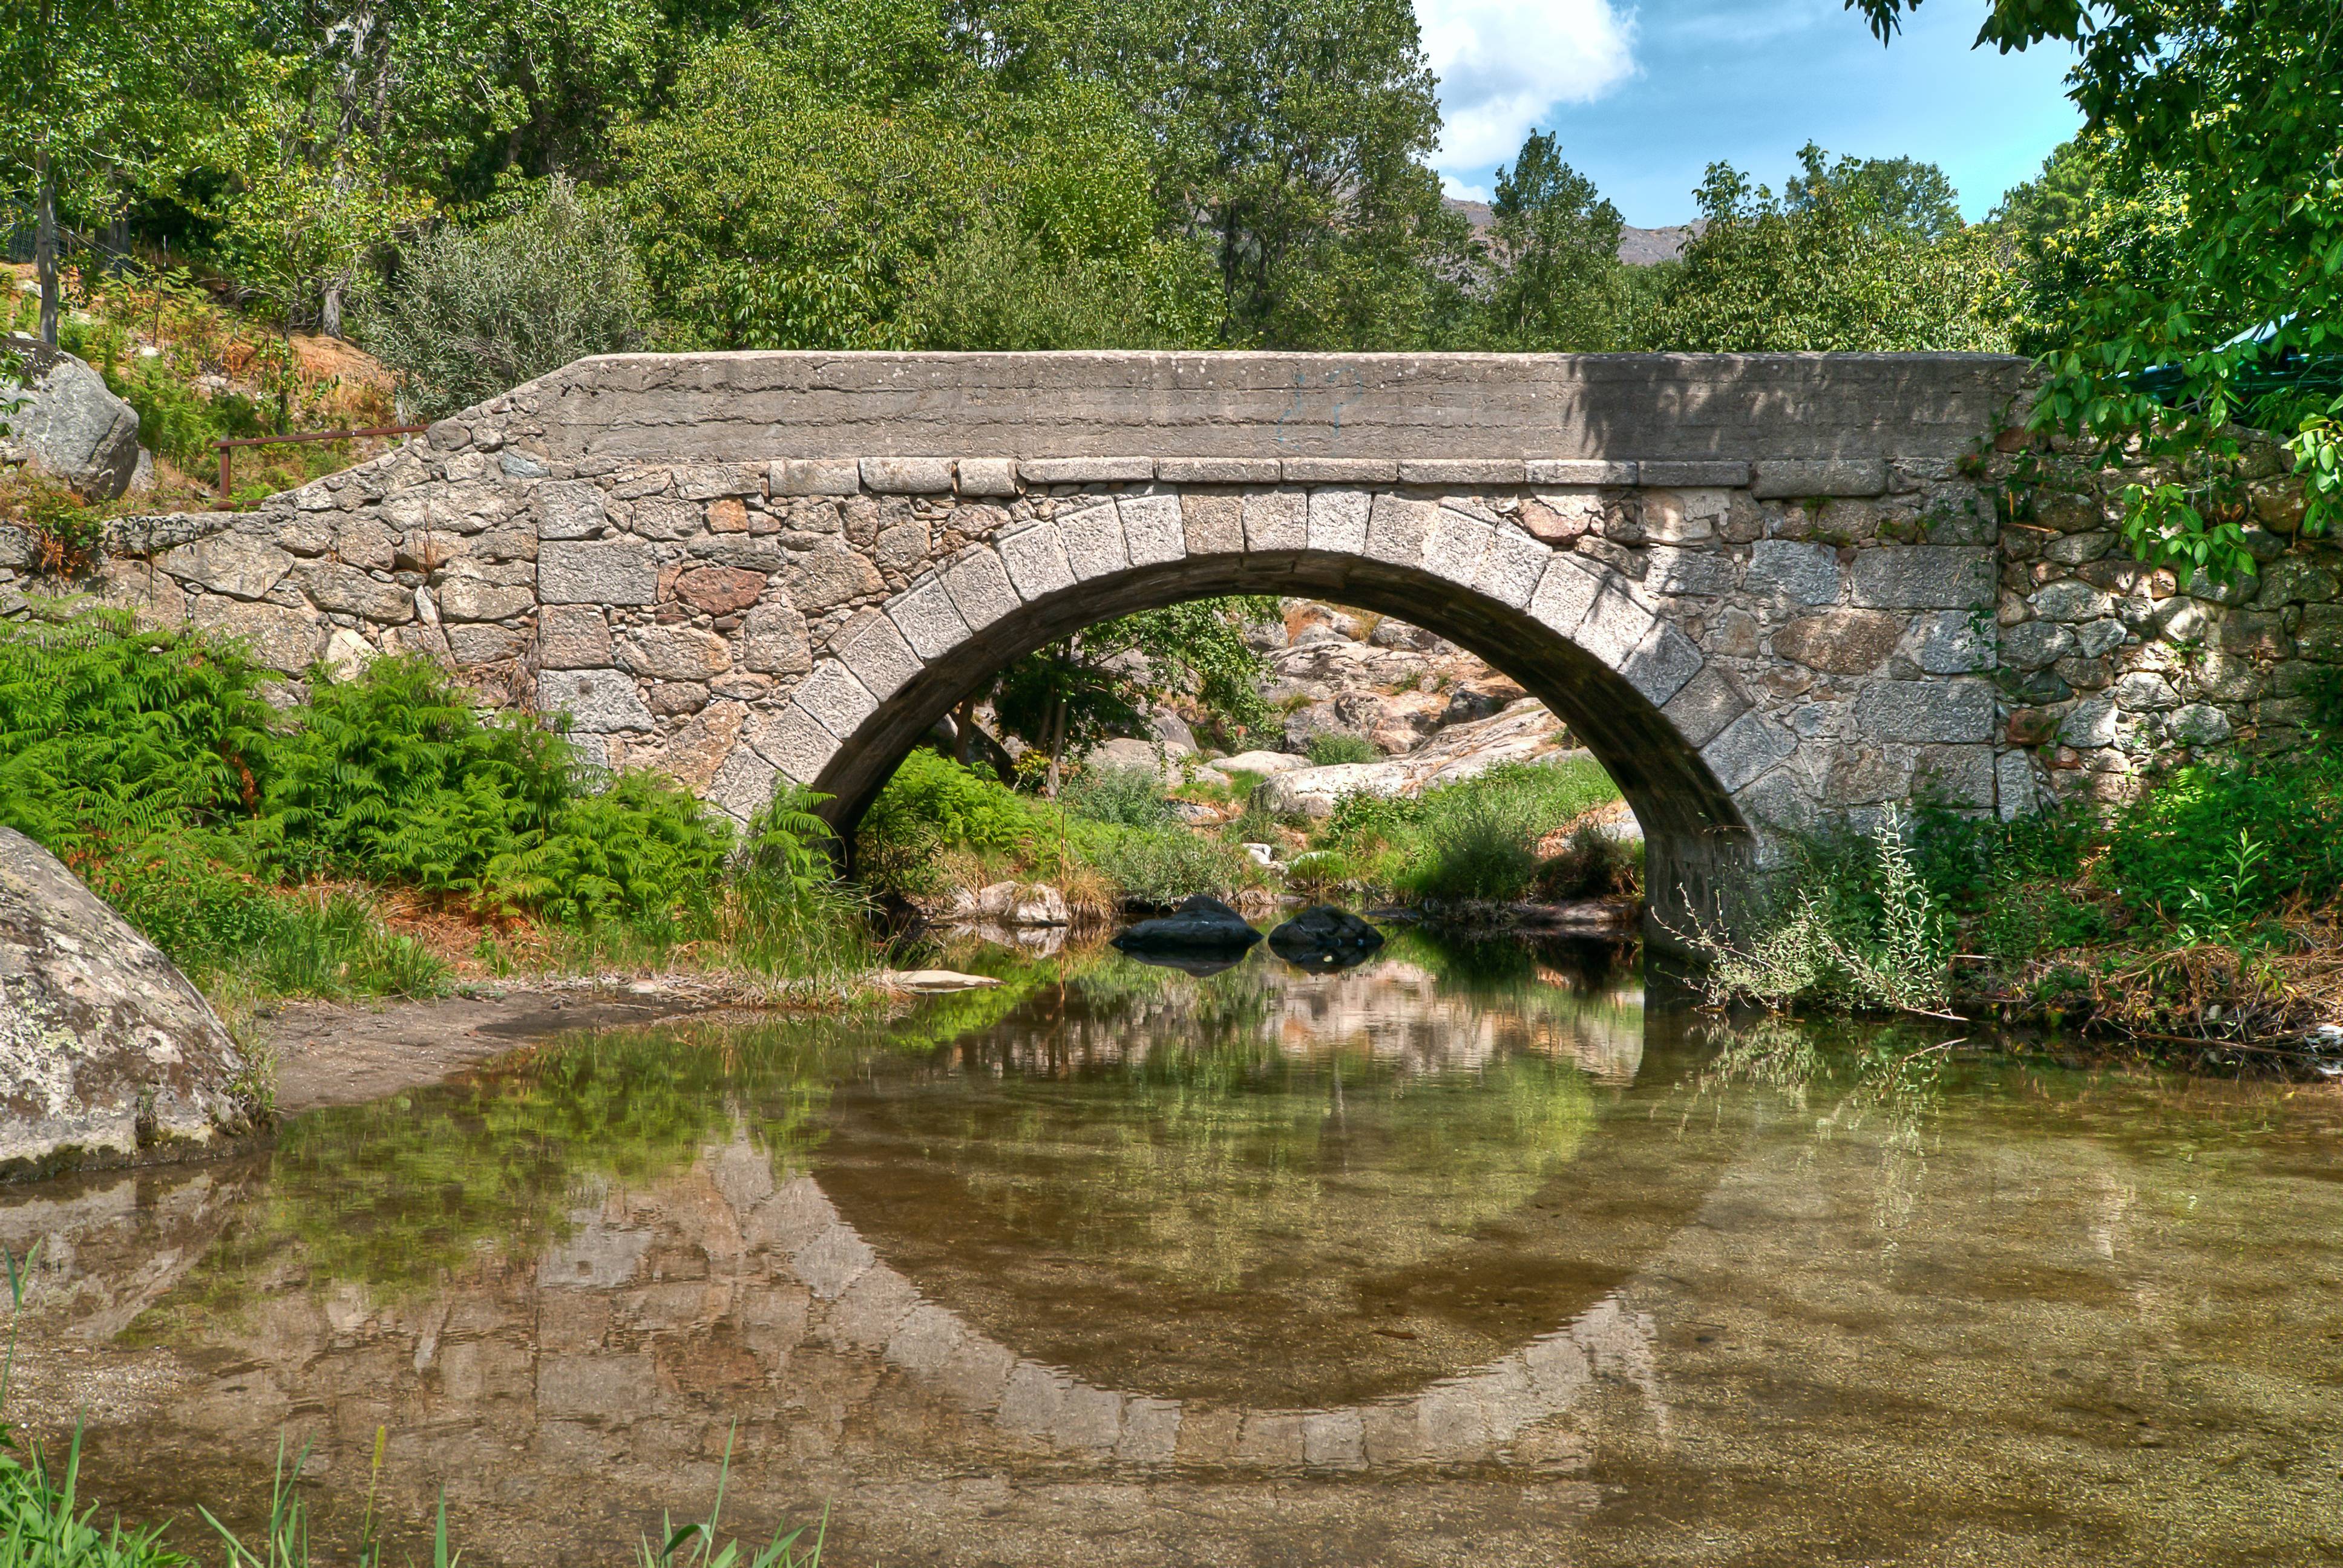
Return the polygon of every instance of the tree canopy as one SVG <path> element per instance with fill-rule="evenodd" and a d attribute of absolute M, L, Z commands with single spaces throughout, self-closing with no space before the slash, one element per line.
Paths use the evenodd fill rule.
<path fill-rule="evenodd" d="M 2051 44 L 2077 50 L 2067 85 L 2087 117 L 2085 144 L 2039 198 L 2080 219 L 2057 244 L 2052 308 L 2037 338 L 2051 377 L 2036 407 L 2039 422 L 2118 447 L 2137 439 L 2167 454 L 2199 454 L 2196 480 L 2134 494 L 2127 529 L 2135 549 L 2149 559 L 2177 559 L 2227 575 L 2252 569 L 2238 527 L 2208 522 L 2197 502 L 2228 449 L 2220 431 L 2237 416 L 2294 428 L 2298 465 L 2313 478 L 2308 529 L 2326 528 L 2343 512 L 2343 475 L 2334 445 L 2343 406 L 2285 373 L 2304 356 L 2331 360 L 2343 330 L 2343 0 L 1995 0 L 1976 41 L 2006 52 Z M 1885 42 L 1919 0 L 1846 0 Z"/>
<path fill-rule="evenodd" d="M 2003 269 L 1995 246 L 1959 226 L 1950 185 L 1933 165 L 1842 158 L 1835 166 L 1811 142 L 1799 154 L 1802 175 L 1780 196 L 1725 163 L 1711 164 L 1698 196 L 1706 227 L 1684 252 L 1681 270 L 1668 284 L 1639 334 L 1643 347 L 1708 352 L 1955 350 L 2005 351 L 2011 347 Z"/>

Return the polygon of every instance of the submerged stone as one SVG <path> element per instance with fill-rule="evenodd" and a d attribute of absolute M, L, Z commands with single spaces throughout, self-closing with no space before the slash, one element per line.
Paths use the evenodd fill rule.
<path fill-rule="evenodd" d="M 136 1163 L 185 1157 L 249 1127 L 246 1060 L 209 1005 L 169 960 L 39 845 L 13 829 L 0 829 L 0 1178 L 89 1166 Z"/>
<path fill-rule="evenodd" d="M 1312 905 L 1273 930 L 1267 938 L 1271 948 L 1281 957 L 1302 968 L 1319 971 L 1345 968 L 1357 964 L 1383 945 L 1384 939 L 1378 930 L 1363 919 L 1333 905 Z"/>

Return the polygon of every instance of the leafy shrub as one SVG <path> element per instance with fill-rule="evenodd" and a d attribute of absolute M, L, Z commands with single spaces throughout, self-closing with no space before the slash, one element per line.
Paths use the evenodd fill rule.
<path fill-rule="evenodd" d="M 368 900 L 338 891 L 318 899 L 294 892 L 270 900 L 275 919 L 262 940 L 213 977 L 230 990 L 252 993 L 337 999 L 358 995 L 429 996 L 445 989 L 447 967 L 413 938 L 387 931 Z"/>
<path fill-rule="evenodd" d="M 1641 844 L 1625 840 L 1591 821 L 1574 830 L 1561 852 L 1547 859 L 1536 868 L 1534 891 L 1546 900 L 1642 895 L 1643 888 Z"/>
<path fill-rule="evenodd" d="M 176 829 L 154 833 L 115 849 L 104 857 L 83 857 L 80 870 L 86 884 L 189 974 L 223 969 L 269 938 L 283 918 L 270 887 L 233 869 L 231 861 L 237 845 L 200 829 Z"/>
<path fill-rule="evenodd" d="M 1133 768 L 1095 768 L 1084 769 L 1071 780 L 1061 794 L 1065 806 L 1072 814 L 1091 821 L 1137 828 L 1162 827 L 1174 819 L 1160 779 L 1151 769 Z"/>
<path fill-rule="evenodd" d="M 480 892 L 490 861 L 539 842 L 573 793 L 574 758 L 563 739 L 529 722 L 483 719 L 427 658 L 407 657 L 377 660 L 355 680 L 319 676 L 297 726 L 281 739 L 266 804 L 282 820 L 287 868 L 304 873 L 329 870 L 440 891 Z"/>
<path fill-rule="evenodd" d="M 1087 835 L 1080 849 L 1083 859 L 1107 879 L 1121 897 L 1149 904 L 1168 904 L 1197 892 L 1226 897 L 1247 880 L 1252 858 L 1231 843 L 1172 825 L 1152 829 L 1127 829 Z"/>
<path fill-rule="evenodd" d="M 110 837 L 179 825 L 214 825 L 249 813 L 267 772 L 277 718 L 256 691 L 266 675 L 240 648 L 176 632 L 137 630 L 127 615 L 102 610 L 60 624 L 39 621 L 0 623 L 0 821 L 62 853 L 90 848 Z"/>
<path fill-rule="evenodd" d="M 1986 904 L 1977 923 L 1976 940 L 1982 950 L 2006 970 L 2014 970 L 2036 954 L 2085 944 L 2107 935 L 2107 922 L 2097 906 L 2076 900 L 2062 886 L 2035 881 L 2018 881 L 1996 891 Z"/>
<path fill-rule="evenodd" d="M 1305 746 L 1305 752 L 1313 767 L 1365 763 L 1382 760 L 1383 754 L 1372 742 L 1362 737 L 1345 732 L 1329 731 L 1311 736 Z"/>
<path fill-rule="evenodd" d="M 937 856 L 946 849 L 967 849 L 980 856 L 1022 854 L 1029 859 L 1058 834 L 1036 802 L 924 747 L 910 753 L 875 799 L 857 831 L 857 863 L 867 884 L 878 891 L 918 898 L 937 891 L 942 874 Z"/>
<path fill-rule="evenodd" d="M 1426 818 L 1421 855 L 1402 874 L 1404 890 L 1422 897 L 1511 900 L 1525 895 L 1540 866 L 1534 846 L 1538 832 L 1524 801 L 1493 790 L 1471 790 Z"/>
<path fill-rule="evenodd" d="M 1508 763 L 1474 778 L 1435 787 L 1414 799 L 1356 794 L 1344 798 L 1311 841 L 1312 849 L 1340 851 L 1358 879 L 1365 884 L 1423 898 L 1520 899 L 1531 890 L 1541 868 L 1534 846 L 1540 839 L 1592 809 L 1617 799 L 1616 787 L 1592 759 L 1576 756 L 1558 762 Z"/>
<path fill-rule="evenodd" d="M 202 474 L 217 462 L 216 441 L 266 434 L 271 425 L 259 404 L 245 395 L 225 392 L 208 396 L 197 388 L 190 367 L 175 356 L 133 357 L 104 371 L 108 387 L 139 415 L 139 443 L 188 474 Z"/>
<path fill-rule="evenodd" d="M 625 224 L 612 209 L 556 176 L 509 215 L 476 228 L 444 226 L 402 249 L 397 278 L 385 296 L 362 311 L 358 332 L 368 349 L 397 373 L 425 418 L 451 413 L 589 355 L 626 351 L 642 346 L 649 314 L 646 285 Z"/>
<path fill-rule="evenodd" d="M 612 919 L 642 924 L 695 910 L 705 925 L 730 845 L 730 832 L 717 826 L 693 798 L 672 780 L 642 771 L 618 775 L 606 790 L 563 802 L 546 832 L 528 836 L 488 862 L 481 878 L 481 890 L 498 901 L 538 910 L 563 924 L 585 929 Z"/>
<path fill-rule="evenodd" d="M 1010 874 L 1062 882 L 1100 878 L 1117 897 L 1162 902 L 1196 891 L 1227 892 L 1249 879 L 1251 860 L 1231 842 L 1201 835 L 1172 820 L 1160 785 L 1145 772 L 1105 770 L 1081 776 L 1062 805 L 1022 795 L 927 749 L 910 753 L 865 815 L 858 838 L 858 862 L 866 881 L 877 890 L 917 897 L 941 891 L 948 873 L 944 856 L 973 857 L 986 876 Z"/>
<path fill-rule="evenodd" d="M 266 672 L 234 642 L 135 628 L 126 618 L 102 612 L 63 622 L 0 625 L 0 819 L 65 856 L 96 889 L 192 973 L 259 976 L 280 991 L 406 990 L 436 983 L 426 954 L 399 946 L 364 904 L 316 910 L 287 903 L 279 884 L 330 875 L 461 899 L 480 909 L 531 912 L 578 929 L 617 921 L 689 939 L 716 930 L 732 833 L 670 780 L 645 773 L 621 773 L 598 791 L 565 739 L 525 718 L 483 716 L 431 664 L 417 658 L 380 659 L 353 681 L 313 670 L 310 699 L 279 714 L 257 695 Z M 785 824 L 770 826 L 759 853 L 771 864 Z"/>
<path fill-rule="evenodd" d="M 2116 819 L 2097 875 L 2134 910 L 2171 920 L 2202 913 L 2205 899 L 2219 894 L 2233 921 L 2268 913 L 2293 897 L 2324 903 L 2343 891 L 2343 749 L 2322 745 L 2277 758 L 2202 763 L 2177 770 Z"/>

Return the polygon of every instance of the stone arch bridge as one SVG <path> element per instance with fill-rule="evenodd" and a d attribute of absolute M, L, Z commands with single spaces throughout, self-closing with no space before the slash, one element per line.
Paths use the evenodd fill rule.
<path fill-rule="evenodd" d="M 118 527 L 106 591 L 166 617 L 245 634 L 280 669 L 421 649 L 508 700 L 569 712 L 578 737 L 610 761 L 663 766 L 725 811 L 745 817 L 786 777 L 830 794 L 849 825 L 908 749 L 978 683 L 1012 658 L 1100 618 L 1186 598 L 1242 591 L 1328 598 L 1421 624 L 1477 653 L 1549 705 L 1618 779 L 1648 835 L 1652 888 L 1706 901 L 1718 876 L 1764 850 L 1770 829 L 1871 813 L 1926 787 L 1982 811 L 2021 812 L 2043 787 L 2037 759 L 2008 732 L 2013 697 L 1996 687 L 1998 528 L 1980 475 L 2023 390 L 2023 361 L 1987 356 L 1544 357 L 1128 353 L 1012 355 L 747 354 L 593 357 L 431 427 L 427 437 L 243 513 L 144 518 Z"/>

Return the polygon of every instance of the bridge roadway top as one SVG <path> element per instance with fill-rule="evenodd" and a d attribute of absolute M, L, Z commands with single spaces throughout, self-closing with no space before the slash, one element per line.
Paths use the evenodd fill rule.
<path fill-rule="evenodd" d="M 1263 457 L 1398 459 L 1943 459 L 1957 457 L 2005 417 L 2023 388 L 2028 363 L 2014 357 L 1963 354 L 1563 355 L 1089 352 L 1018 354 L 749 352 L 724 354 L 610 356 L 583 360 L 497 401 L 535 415 L 554 454 L 628 461 L 715 461 L 920 456 L 952 457 Z"/>

